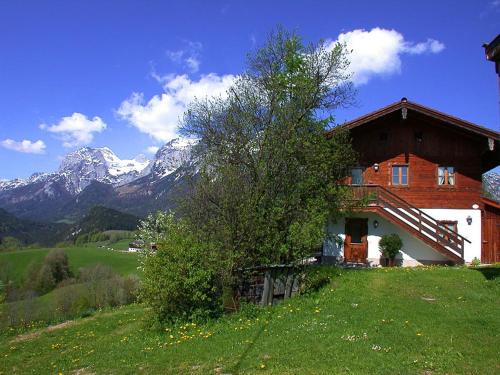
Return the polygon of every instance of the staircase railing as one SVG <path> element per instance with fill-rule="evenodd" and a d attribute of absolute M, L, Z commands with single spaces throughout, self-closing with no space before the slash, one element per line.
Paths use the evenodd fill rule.
<path fill-rule="evenodd" d="M 400 222 L 421 233 L 423 236 L 456 253 L 463 259 L 464 255 L 464 241 L 471 242 L 452 229 L 447 228 L 442 225 L 435 219 L 390 191 L 378 185 L 359 185 L 357 186 L 351 186 L 354 198 L 363 205 L 380 207 Z"/>

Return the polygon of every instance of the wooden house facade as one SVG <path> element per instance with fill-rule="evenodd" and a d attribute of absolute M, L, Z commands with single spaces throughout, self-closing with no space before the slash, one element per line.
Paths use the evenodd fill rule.
<path fill-rule="evenodd" d="M 403 239 L 403 248 L 398 260 L 400 264 L 409 265 L 436 263 L 458 263 L 471 262 L 475 257 L 486 263 L 500 261 L 498 222 L 499 214 L 498 205 L 482 197 L 482 174 L 500 165 L 499 133 L 404 99 L 342 125 L 351 134 L 353 145 L 359 156 L 358 165 L 352 169 L 348 181 L 356 195 L 366 197 L 368 204 L 344 217 L 332 219 L 328 225 L 328 235 L 323 248 L 324 261 L 366 262 L 372 265 L 380 264 L 382 258 L 377 244 L 384 234 L 396 233 Z"/>

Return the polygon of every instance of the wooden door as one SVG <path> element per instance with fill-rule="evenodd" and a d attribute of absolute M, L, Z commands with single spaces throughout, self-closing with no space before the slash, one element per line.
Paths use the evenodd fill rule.
<path fill-rule="evenodd" d="M 482 216 L 482 237 L 481 260 L 482 263 L 491 263 L 500 262 L 500 209 L 485 204 L 485 209 Z"/>
<path fill-rule="evenodd" d="M 366 262 L 367 258 L 367 250 L 368 219 L 360 218 L 346 218 L 345 231 L 346 236 L 344 243 L 344 260 L 347 262 L 357 262 L 359 263 Z"/>

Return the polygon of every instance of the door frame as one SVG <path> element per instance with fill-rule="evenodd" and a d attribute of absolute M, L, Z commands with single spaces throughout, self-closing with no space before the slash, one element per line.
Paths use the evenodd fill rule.
<path fill-rule="evenodd" d="M 344 261 L 349 262 L 366 263 L 368 256 L 368 218 L 345 218 L 345 229 L 344 252 Z M 361 227 L 361 243 L 351 243 L 352 229 L 353 223 L 358 223 Z"/>

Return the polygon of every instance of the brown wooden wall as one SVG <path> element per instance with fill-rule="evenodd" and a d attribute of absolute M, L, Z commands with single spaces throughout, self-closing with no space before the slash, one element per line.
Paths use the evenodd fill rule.
<path fill-rule="evenodd" d="M 406 120 L 402 120 L 400 110 L 390 115 L 352 129 L 353 146 L 359 154 L 359 163 L 364 169 L 364 183 L 380 185 L 389 189 L 410 203 L 420 208 L 471 208 L 472 204 L 482 205 L 480 200 L 481 190 L 481 154 L 487 145 L 484 139 L 466 132 L 448 124 L 444 124 L 415 112 L 409 112 Z M 408 186 L 402 187 L 391 186 L 391 167 L 395 164 L 408 164 Z M 438 166 L 453 166 L 455 170 L 455 186 L 438 186 Z M 380 167 L 377 173 L 373 167 L 376 162 Z"/>
<path fill-rule="evenodd" d="M 491 263 L 500 262 L 500 209 L 486 204 L 484 210 L 482 213 L 482 240 L 481 263 Z"/>

